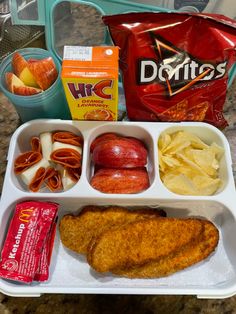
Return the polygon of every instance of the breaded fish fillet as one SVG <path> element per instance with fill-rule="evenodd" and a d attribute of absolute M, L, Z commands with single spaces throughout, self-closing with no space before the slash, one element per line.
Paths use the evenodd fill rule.
<path fill-rule="evenodd" d="M 103 207 L 95 206 L 85 206 L 82 210 L 78 216 L 66 215 L 61 219 L 59 227 L 60 235 L 62 243 L 68 248 L 78 253 L 85 254 L 87 253 L 87 248 L 89 243 L 92 238 L 98 235 L 105 230 L 110 228 L 114 226 L 118 226 L 122 224 L 134 221 L 139 219 L 143 219 L 153 217 L 165 216 L 165 212 L 163 210 L 146 208 L 143 209 L 131 210 L 121 207 L 115 206 L 111 206 L 107 208 Z"/>
<path fill-rule="evenodd" d="M 148 263 L 142 266 L 131 268 L 133 269 L 115 270 L 114 269 L 113 273 L 120 276 L 130 278 L 157 278 L 167 276 L 184 269 L 197 263 L 208 257 L 215 249 L 218 243 L 219 237 L 219 233 L 217 229 L 211 222 L 207 221 L 203 221 L 204 229 L 203 233 L 197 238 L 193 241 L 188 244 L 178 251 L 159 260 Z"/>
<path fill-rule="evenodd" d="M 90 242 L 87 255 L 87 260 L 91 267 L 100 272 L 108 272 L 116 269 L 129 268 L 135 266 L 139 266 L 152 261 L 156 261 L 168 255 L 176 252 L 186 245 L 191 242 L 203 232 L 203 224 L 200 220 L 194 219 L 160 218 L 153 218 L 129 223 L 106 231 L 101 234 Z"/>

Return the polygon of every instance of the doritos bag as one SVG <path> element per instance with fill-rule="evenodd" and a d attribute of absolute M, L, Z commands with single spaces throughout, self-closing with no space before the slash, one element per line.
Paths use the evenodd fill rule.
<path fill-rule="evenodd" d="M 223 107 L 225 102 L 229 69 L 236 60 L 236 21 L 230 19 L 221 15 L 205 14 L 173 13 L 131 13 L 103 17 L 104 23 L 109 26 L 109 30 L 115 45 L 120 46 L 120 66 L 122 71 L 128 116 L 130 120 L 149 121 L 204 121 L 223 129 L 228 124 L 223 116 Z"/>

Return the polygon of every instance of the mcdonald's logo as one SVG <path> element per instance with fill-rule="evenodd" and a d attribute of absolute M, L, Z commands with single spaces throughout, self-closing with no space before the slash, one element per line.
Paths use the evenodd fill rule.
<path fill-rule="evenodd" d="M 20 211 L 19 220 L 26 223 L 29 223 L 30 219 L 32 215 L 32 213 L 34 210 L 29 208 L 28 209 L 24 209 Z"/>

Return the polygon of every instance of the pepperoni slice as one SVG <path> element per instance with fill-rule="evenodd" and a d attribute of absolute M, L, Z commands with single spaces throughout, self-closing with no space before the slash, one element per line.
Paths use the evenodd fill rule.
<path fill-rule="evenodd" d="M 75 134 L 71 132 L 67 131 L 57 131 L 59 132 L 55 132 L 52 137 L 53 138 L 53 142 L 56 141 L 63 143 L 69 144 L 81 147 L 83 143 L 83 141 L 82 137 Z"/>
<path fill-rule="evenodd" d="M 29 190 L 33 192 L 38 192 L 41 187 L 44 184 L 53 192 L 60 190 L 62 188 L 62 184 L 61 177 L 58 171 L 51 167 L 48 167 L 47 169 L 43 167 L 40 167 L 36 172 L 29 186 Z"/>
<path fill-rule="evenodd" d="M 45 183 L 47 187 L 48 187 L 50 191 L 55 192 L 62 189 L 62 181 L 61 176 L 59 172 L 59 171 L 53 169 L 54 171 L 50 173 L 49 177 L 45 179 Z"/>
<path fill-rule="evenodd" d="M 23 172 L 30 167 L 37 163 L 42 159 L 42 155 L 40 152 L 34 151 L 29 151 L 19 155 L 15 160 L 14 165 L 14 171 L 17 175 Z"/>
<path fill-rule="evenodd" d="M 76 182 L 80 179 L 81 173 L 81 168 L 75 168 L 65 167 L 66 170 L 69 177 L 75 182 Z"/>
<path fill-rule="evenodd" d="M 62 148 L 56 150 L 51 153 L 50 158 L 53 162 L 58 163 L 66 167 L 73 168 L 80 168 L 81 166 L 81 157 L 80 153 L 73 149 L 67 148 Z"/>
<path fill-rule="evenodd" d="M 40 139 L 37 137 L 32 137 L 31 140 L 31 147 L 32 151 L 39 152 L 41 153 L 42 150 L 41 147 Z"/>
<path fill-rule="evenodd" d="M 44 167 L 40 167 L 36 172 L 30 184 L 29 185 L 29 190 L 33 192 L 38 192 L 44 182 L 46 170 Z"/>

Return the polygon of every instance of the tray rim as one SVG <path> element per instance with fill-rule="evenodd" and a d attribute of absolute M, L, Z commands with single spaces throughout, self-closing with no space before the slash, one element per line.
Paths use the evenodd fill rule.
<path fill-rule="evenodd" d="M 102 288 L 83 287 L 64 289 L 61 286 L 56 288 L 52 286 L 43 286 L 39 284 L 36 286 L 14 286 L 14 284 L 9 286 L 4 279 L 0 279 L 0 291 L 7 295 L 16 296 L 39 296 L 43 293 L 65 293 L 106 294 L 137 294 L 142 295 L 146 294 L 159 295 L 171 294 L 176 295 L 197 295 L 198 298 L 225 298 L 234 295 L 236 292 L 236 283 L 227 288 L 222 289 L 218 287 L 215 289 L 203 288 L 197 289 L 189 287 L 184 288 L 168 287 L 163 287 L 160 289 L 154 289 L 151 287 L 132 287 L 124 288 L 115 287 L 111 288 L 107 287 Z M 4 209 L 1 207 L 5 207 L 5 212 L 10 203 L 16 202 L 21 197 L 27 198 L 28 192 L 24 192 L 17 189 L 13 199 L 8 201 L 6 191 L 9 187 L 7 179 L 10 174 L 10 163 L 13 157 L 11 153 L 18 137 L 21 132 L 30 125 L 40 123 L 59 123 L 58 127 L 64 123 L 72 125 L 77 124 L 87 124 L 96 126 L 107 125 L 107 122 L 102 121 L 96 122 L 66 120 L 56 119 L 37 119 L 25 123 L 16 129 L 12 136 L 9 147 L 7 158 L 8 162 L 6 170 L 0 203 L 0 216 L 4 213 Z M 160 125 L 167 127 L 177 126 L 181 128 L 185 126 L 203 126 L 211 129 L 219 135 L 226 144 L 228 157 L 232 164 L 231 154 L 228 141 L 224 134 L 215 127 L 203 122 L 193 122 L 171 123 L 165 122 Z M 228 208 L 234 217 L 236 217 L 236 211 L 232 209 L 232 204 L 229 198 L 222 199 L 222 196 L 217 194 L 210 197 L 210 201 L 215 201 L 220 203 Z M 189 196 L 175 195 L 174 200 L 198 201 L 209 201 L 209 196 Z M 31 193 L 32 199 L 46 199 L 55 195 L 54 193 Z M 229 175 L 229 185 L 231 185 L 227 192 L 236 194 L 235 191 L 233 172 Z M 123 122 L 109 122 L 109 124 L 114 125 L 120 124 L 125 125 L 135 125 L 140 126 L 140 122 L 132 122 L 127 121 Z M 166 200 L 171 201 L 170 198 L 165 199 L 157 198 L 152 198 L 157 202 Z M 64 193 L 59 193 L 62 195 L 56 194 L 59 199 L 65 197 Z M 132 197 L 123 199 L 126 201 L 132 202 Z M 143 125 L 149 125 L 154 123 L 142 122 Z M 85 197 L 76 197 L 80 199 L 85 199 Z M 141 199 L 142 197 L 137 198 Z"/>

